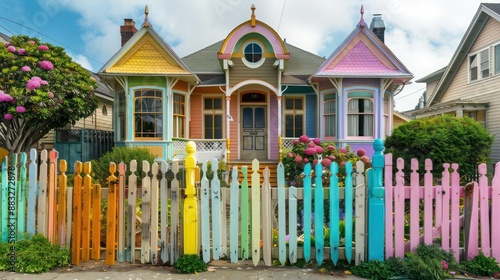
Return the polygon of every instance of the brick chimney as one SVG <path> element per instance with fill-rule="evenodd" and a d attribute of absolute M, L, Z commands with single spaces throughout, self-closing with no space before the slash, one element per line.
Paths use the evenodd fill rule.
<path fill-rule="evenodd" d="M 136 27 L 135 26 L 135 22 L 131 19 L 124 19 L 124 25 L 120 26 L 121 40 L 121 46 L 123 46 L 137 31 Z"/>
<path fill-rule="evenodd" d="M 385 32 L 386 28 L 383 20 L 382 19 L 382 15 L 380 14 L 373 14 L 373 18 L 371 23 L 370 26 L 371 31 L 383 42 L 384 42 Z"/>

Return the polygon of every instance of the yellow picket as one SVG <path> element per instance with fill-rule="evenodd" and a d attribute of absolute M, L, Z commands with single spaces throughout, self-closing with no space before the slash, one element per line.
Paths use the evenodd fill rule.
<path fill-rule="evenodd" d="M 187 155 L 185 159 L 186 177 L 186 188 L 185 193 L 186 197 L 184 201 L 184 221 L 183 219 L 184 227 L 184 254 L 199 254 L 198 222 L 198 214 L 195 184 L 195 176 L 196 160 L 194 156 L 196 149 L 196 145 L 194 141 L 189 141 L 186 145 L 186 151 Z"/>
<path fill-rule="evenodd" d="M 91 162 L 84 162 L 84 171 L 85 175 L 83 181 L 83 194 L 82 201 L 83 199 L 82 226 L 82 253 L 81 257 L 82 261 L 90 261 L 90 227 L 91 201 L 92 179 L 90 175 L 91 171 Z"/>
<path fill-rule="evenodd" d="M 110 163 L 109 172 L 110 170 L 110 175 L 108 178 L 108 198 L 107 221 L 106 244 L 106 259 L 105 261 L 107 265 L 113 265 L 115 262 L 115 253 L 116 231 L 116 223 L 117 218 L 116 214 L 117 202 L 117 177 L 115 176 L 116 170 L 116 163 Z"/>
<path fill-rule="evenodd" d="M 101 206 L 102 192 L 100 184 L 94 184 L 92 190 L 92 235 L 91 233 L 92 239 L 92 243 L 91 258 L 94 260 L 100 260 L 100 251 L 101 231 L 100 233 L 101 227 Z"/>
<path fill-rule="evenodd" d="M 62 248 L 66 246 L 66 229 L 67 231 L 66 224 L 66 198 L 67 178 L 66 174 L 67 168 L 67 164 L 66 160 L 60 160 L 59 165 L 59 169 L 61 173 L 59 176 L 58 184 L 57 215 L 57 224 L 58 232 L 57 236 L 59 244 Z"/>
<path fill-rule="evenodd" d="M 74 179 L 73 196 L 73 223 L 72 250 L 72 264 L 76 265 L 80 265 L 81 253 L 81 239 L 82 217 L 82 179 L 81 175 L 82 169 L 82 162 L 78 161 L 75 164 L 74 171 L 75 175 Z"/>

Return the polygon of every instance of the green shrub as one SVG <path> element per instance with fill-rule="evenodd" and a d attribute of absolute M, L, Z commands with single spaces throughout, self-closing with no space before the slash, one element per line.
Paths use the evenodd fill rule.
<path fill-rule="evenodd" d="M 27 273 L 38 273 L 47 272 L 54 268 L 69 265 L 70 261 L 70 254 L 69 250 L 62 248 L 57 244 L 51 244 L 47 238 L 39 234 L 32 236 L 26 235 L 24 239 L 20 240 L 15 243 L 15 254 L 16 258 L 14 266 L 15 271 Z M 10 252 L 11 243 L 0 243 L 0 271 L 11 270 L 10 256 Z"/>
<path fill-rule="evenodd" d="M 360 277 L 367 278 L 373 280 L 383 280 L 390 279 L 397 274 L 392 269 L 393 265 L 389 260 L 382 262 L 378 260 L 372 260 L 374 261 L 364 262 L 359 265 L 360 266 L 351 267 L 350 270 L 353 274 Z"/>
<path fill-rule="evenodd" d="M 495 258 L 490 257 L 486 257 L 481 251 L 480 254 L 472 260 L 463 261 L 462 265 L 465 271 L 471 274 L 478 276 L 488 276 L 492 277 L 499 274 L 500 270 L 499 265 Z"/>
<path fill-rule="evenodd" d="M 207 265 L 198 255 L 194 254 L 188 254 L 180 257 L 173 265 L 176 270 L 180 273 L 189 273 L 202 272 L 207 270 Z"/>
<path fill-rule="evenodd" d="M 431 118 L 416 119 L 401 125 L 394 129 L 391 135 L 386 138 L 385 143 L 385 153 L 392 153 L 395 167 L 397 158 L 402 157 L 405 161 L 405 171 L 410 171 L 411 158 L 416 158 L 419 162 L 420 167 L 419 171 L 422 175 L 425 171 L 424 166 L 426 158 L 430 158 L 433 163 L 433 169 L 432 173 L 440 179 L 444 163 L 459 163 L 459 171 L 462 176 L 469 176 L 475 174 L 477 169 L 477 165 L 481 163 L 489 163 L 492 149 L 493 137 L 489 135 L 489 131 L 472 119 L 467 117 L 454 117 L 445 115 Z M 393 172 L 397 172 L 396 167 Z"/>
<path fill-rule="evenodd" d="M 123 161 L 127 166 L 127 170 L 126 174 L 127 178 L 131 173 L 128 166 L 132 160 L 137 160 L 137 170 L 136 174 L 138 177 L 142 177 L 145 175 L 142 171 L 142 164 L 143 160 L 149 161 L 150 165 L 155 161 L 156 156 L 147 149 L 138 147 L 114 147 L 113 150 L 105 154 L 97 160 L 92 160 L 92 176 L 95 182 L 101 185 L 101 187 L 107 187 L 107 181 L 109 174 L 109 166 L 111 162 L 118 164 Z M 138 183 L 140 186 L 140 178 L 138 178 Z"/>

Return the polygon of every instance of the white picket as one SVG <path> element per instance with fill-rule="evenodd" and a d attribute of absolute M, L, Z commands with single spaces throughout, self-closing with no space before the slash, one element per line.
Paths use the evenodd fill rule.
<path fill-rule="evenodd" d="M 151 210 L 150 206 L 151 196 L 150 190 L 151 186 L 151 179 L 147 176 L 150 170 L 150 166 L 149 161 L 143 160 L 142 165 L 143 173 L 146 174 L 142 180 L 142 216 L 141 239 L 141 263 L 146 263 L 150 261 L 150 239 L 151 235 L 150 231 L 151 227 Z"/>
<path fill-rule="evenodd" d="M 151 195 L 150 210 L 151 208 L 150 233 L 151 237 L 150 242 L 150 260 L 153 265 L 156 265 L 158 262 L 158 218 L 158 205 L 159 205 L 158 201 L 159 197 L 158 193 L 159 193 L 158 189 L 159 185 L 158 178 L 159 167 L 157 162 L 154 162 L 152 166 L 152 175 L 150 189 Z"/>
<path fill-rule="evenodd" d="M 137 177 L 135 173 L 137 170 L 137 160 L 131 160 L 129 168 L 131 172 L 128 182 L 128 204 L 127 211 L 128 221 L 127 236 L 129 236 L 129 239 L 127 239 L 128 259 L 132 264 L 135 262 L 135 252 L 136 230 L 136 211 L 137 189 Z"/>
<path fill-rule="evenodd" d="M 161 216 L 160 214 L 161 227 L 160 256 L 164 264 L 169 260 L 168 247 L 168 238 L 167 240 L 168 232 L 168 188 L 167 190 L 168 183 L 166 177 L 166 173 L 170 167 L 168 163 L 164 161 L 160 161 L 161 165 L 161 169 L 162 177 L 160 184 L 160 202 Z"/>

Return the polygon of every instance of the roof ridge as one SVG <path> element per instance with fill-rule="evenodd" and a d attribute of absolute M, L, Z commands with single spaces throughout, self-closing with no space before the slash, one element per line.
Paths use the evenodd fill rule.
<path fill-rule="evenodd" d="M 181 58 L 181 60 L 185 58 L 187 58 L 198 53 L 199 53 L 204 50 L 207 49 L 212 46 L 224 41 L 226 39 L 222 39 L 218 41 L 195 51 Z"/>

